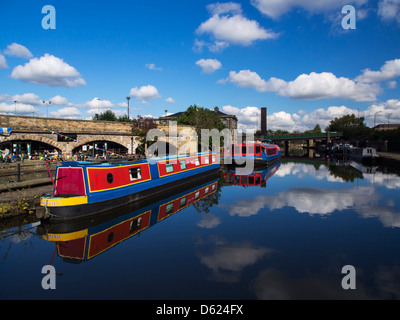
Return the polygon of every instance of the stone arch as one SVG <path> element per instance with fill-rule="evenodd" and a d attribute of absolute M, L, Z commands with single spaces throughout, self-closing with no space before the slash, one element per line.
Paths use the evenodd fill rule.
<path fill-rule="evenodd" d="M 63 153 L 65 153 L 65 147 L 60 143 L 43 135 L 38 134 L 34 134 L 16 133 L 18 134 L 13 134 L 9 136 L 5 137 L 4 136 L 0 137 L 0 143 L 6 142 L 10 142 L 19 140 L 23 140 L 27 141 L 27 140 L 39 142 L 47 144 L 59 150 Z"/>
<path fill-rule="evenodd" d="M 109 137 L 100 137 L 97 140 L 95 136 L 83 140 L 73 144 L 71 147 L 71 152 L 74 153 L 78 150 L 76 149 L 79 148 L 83 146 L 84 145 L 91 145 L 95 142 L 105 143 L 110 142 L 111 142 L 129 151 L 128 146 L 127 146 L 116 139 L 109 139 Z"/>

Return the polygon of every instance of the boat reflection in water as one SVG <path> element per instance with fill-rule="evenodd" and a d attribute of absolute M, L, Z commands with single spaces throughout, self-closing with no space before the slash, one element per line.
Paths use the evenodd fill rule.
<path fill-rule="evenodd" d="M 36 232 L 46 240 L 56 242 L 58 255 L 66 261 L 77 263 L 88 260 L 109 249 L 121 242 L 139 233 L 174 214 L 187 207 L 211 195 L 217 191 L 219 178 L 217 174 L 213 177 L 210 177 L 197 181 L 195 186 L 191 188 L 184 188 L 176 189 L 163 196 L 162 199 L 144 201 L 124 207 L 115 212 L 106 212 L 90 218 L 79 218 L 60 222 L 42 221 L 40 227 L 39 225 Z"/>
<path fill-rule="evenodd" d="M 249 173 L 244 170 L 241 172 L 240 168 L 234 168 L 230 167 L 226 168 L 222 168 L 221 172 L 221 176 L 223 181 L 231 185 L 240 185 L 244 187 L 253 186 L 257 186 L 266 187 L 266 181 L 272 176 L 276 173 L 280 166 L 281 162 L 278 161 L 270 165 L 262 167 L 259 167 L 255 170 Z"/>

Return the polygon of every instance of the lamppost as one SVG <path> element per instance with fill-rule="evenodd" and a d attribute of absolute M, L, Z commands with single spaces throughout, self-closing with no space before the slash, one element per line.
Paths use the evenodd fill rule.
<path fill-rule="evenodd" d="M 375 113 L 374 118 L 374 129 L 376 125 L 376 115 L 381 112 L 383 111 L 379 111 Z"/>
<path fill-rule="evenodd" d="M 15 105 L 15 117 L 17 114 L 16 113 L 16 109 L 17 101 L 16 100 L 14 101 Z"/>
<path fill-rule="evenodd" d="M 52 104 L 51 103 L 51 100 L 48 101 L 48 103 L 47 105 L 45 100 L 42 100 L 43 103 L 46 107 L 46 116 L 48 119 L 48 105 Z"/>
<path fill-rule="evenodd" d="M 127 112 L 128 110 L 128 123 L 130 119 L 129 110 L 129 101 L 131 97 L 127 96 L 129 97 L 126 97 L 128 106 Z"/>

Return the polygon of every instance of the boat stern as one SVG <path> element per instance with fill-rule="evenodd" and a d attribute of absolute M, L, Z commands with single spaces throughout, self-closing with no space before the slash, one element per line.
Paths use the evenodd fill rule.
<path fill-rule="evenodd" d="M 66 197 L 62 196 L 46 195 L 41 197 L 40 202 L 41 207 L 43 207 L 44 211 L 39 218 L 49 218 L 50 216 L 55 217 L 67 217 L 69 216 L 68 212 L 71 211 L 88 203 L 88 197 L 79 195 L 75 196 L 70 196 Z"/>

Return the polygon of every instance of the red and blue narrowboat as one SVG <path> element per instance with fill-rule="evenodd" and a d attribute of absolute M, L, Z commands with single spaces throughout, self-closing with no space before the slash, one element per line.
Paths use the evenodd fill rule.
<path fill-rule="evenodd" d="M 279 145 L 271 143 L 253 143 L 233 144 L 231 150 L 231 154 L 226 158 L 230 158 L 234 164 L 240 165 L 245 163 L 246 160 L 250 160 L 257 164 L 265 165 L 276 161 L 281 158 L 281 151 Z M 227 161 L 224 162 L 227 163 Z"/>
<path fill-rule="evenodd" d="M 173 190 L 167 194 L 163 193 L 157 200 L 148 201 L 144 200 L 127 205 L 111 214 L 100 213 L 91 217 L 65 220 L 46 220 L 41 222 L 37 229 L 37 233 L 43 237 L 47 241 L 55 242 L 58 255 L 68 262 L 80 262 L 87 261 L 110 249 L 116 245 L 137 235 L 154 225 L 162 221 L 179 212 L 183 209 L 214 194 L 218 188 L 218 175 L 213 176 L 196 181 L 196 186 L 189 188 L 183 187 Z"/>
<path fill-rule="evenodd" d="M 194 181 L 207 175 L 211 175 L 219 172 L 220 164 L 216 153 L 208 152 L 203 153 L 158 157 L 131 162 L 106 163 L 100 163 L 73 161 L 66 161 L 56 167 L 55 179 L 53 183 L 54 189 L 52 195 L 45 195 L 41 197 L 41 204 L 44 208 L 42 218 L 73 218 L 85 216 L 111 209 L 136 201 L 144 199 Z"/>

